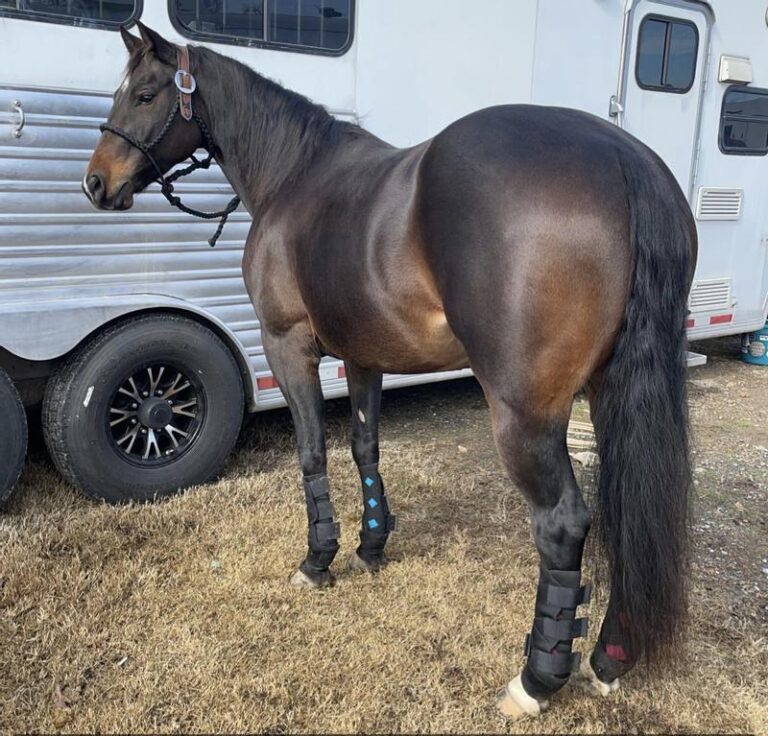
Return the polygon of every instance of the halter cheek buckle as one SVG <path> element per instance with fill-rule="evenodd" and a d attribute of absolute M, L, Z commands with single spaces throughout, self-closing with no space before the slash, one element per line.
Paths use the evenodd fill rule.
<path fill-rule="evenodd" d="M 191 73 L 182 69 L 178 69 L 175 74 L 174 81 L 176 88 L 183 94 L 191 94 L 195 92 L 196 88 L 196 79 Z M 185 86 L 184 82 L 185 78 L 189 78 L 188 86 Z"/>

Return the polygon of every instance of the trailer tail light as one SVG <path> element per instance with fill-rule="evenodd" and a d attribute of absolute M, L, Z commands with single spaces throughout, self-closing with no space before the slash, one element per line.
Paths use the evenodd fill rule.
<path fill-rule="evenodd" d="M 346 371 L 344 366 L 330 366 L 322 365 L 320 369 L 320 374 L 321 380 L 341 380 L 346 379 Z M 270 390 L 279 388 L 278 381 L 271 375 L 258 377 L 256 382 L 258 390 Z"/>

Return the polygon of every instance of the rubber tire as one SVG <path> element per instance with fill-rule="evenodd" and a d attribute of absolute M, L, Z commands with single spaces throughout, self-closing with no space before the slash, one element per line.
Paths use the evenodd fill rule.
<path fill-rule="evenodd" d="M 147 502 L 174 494 L 188 487 L 209 482 L 218 476 L 237 439 L 243 418 L 244 396 L 241 374 L 232 353 L 219 337 L 204 325 L 174 314 L 152 314 L 133 318 L 105 330 L 74 353 L 49 380 L 43 406 L 43 428 L 46 444 L 54 463 L 63 476 L 90 497 L 110 503 Z M 111 443 L 105 419 L 112 396 L 129 372 L 141 364 L 174 359 L 202 382 L 206 398 L 206 414 L 194 445 L 170 463 L 154 468 L 139 467 L 120 455 Z"/>
<path fill-rule="evenodd" d="M 4 506 L 10 498 L 15 485 L 21 473 L 26 456 L 28 439 L 26 414 L 23 405 L 13 382 L 6 372 L 0 368 L 0 507 Z"/>

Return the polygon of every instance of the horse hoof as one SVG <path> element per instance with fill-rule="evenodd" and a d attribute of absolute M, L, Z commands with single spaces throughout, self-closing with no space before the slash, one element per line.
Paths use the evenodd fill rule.
<path fill-rule="evenodd" d="M 331 587 L 335 582 L 335 578 L 329 570 L 313 574 L 308 574 L 300 569 L 293 574 L 290 580 L 291 585 L 300 588 L 316 590 Z"/>
<path fill-rule="evenodd" d="M 525 717 L 535 717 L 548 707 L 548 701 L 539 701 L 527 694 L 523 687 L 520 674 L 496 694 L 496 705 L 502 716 L 511 721 L 515 721 Z"/>
<path fill-rule="evenodd" d="M 355 571 L 371 573 L 379 572 L 388 562 L 385 556 L 383 555 L 378 559 L 369 562 L 364 559 L 355 551 L 350 559 L 349 566 L 351 570 Z"/>
<path fill-rule="evenodd" d="M 609 683 L 605 683 L 598 678 L 591 665 L 589 659 L 583 659 L 580 668 L 580 675 L 583 683 L 590 692 L 595 693 L 603 697 L 606 697 L 619 690 L 619 677 Z"/>

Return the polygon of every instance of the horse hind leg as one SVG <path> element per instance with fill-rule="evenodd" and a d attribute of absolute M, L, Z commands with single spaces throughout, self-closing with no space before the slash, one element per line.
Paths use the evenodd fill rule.
<path fill-rule="evenodd" d="M 526 663 L 522 671 L 497 695 L 497 705 L 502 714 L 512 719 L 539 714 L 548 704 L 549 698 L 566 684 L 572 672 L 579 668 L 580 656 L 572 652 L 573 639 L 586 635 L 587 620 L 576 616 L 578 606 L 589 601 L 589 586 L 581 586 L 581 562 L 585 540 L 591 524 L 591 516 L 576 482 L 568 454 L 566 441 L 570 404 L 556 415 L 538 415 L 526 401 L 511 401 L 485 388 L 492 412 L 494 434 L 501 457 L 512 479 L 517 482 L 529 504 L 534 541 L 540 557 L 540 570 L 532 630 L 526 639 Z"/>

